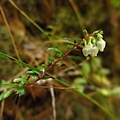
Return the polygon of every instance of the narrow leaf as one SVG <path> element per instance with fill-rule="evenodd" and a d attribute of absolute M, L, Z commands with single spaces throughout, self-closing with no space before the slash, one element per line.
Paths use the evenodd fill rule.
<path fill-rule="evenodd" d="M 93 34 L 96 35 L 99 33 L 99 34 L 103 34 L 103 31 L 101 30 L 96 30 L 98 31 L 94 31 Z"/>
<path fill-rule="evenodd" d="M 22 83 L 25 84 L 29 83 L 26 77 L 27 76 L 23 74 L 22 77 Z"/>
<path fill-rule="evenodd" d="M 74 42 L 71 38 L 65 37 L 64 36 L 63 40 L 67 40 L 71 42 Z"/>
<path fill-rule="evenodd" d="M 82 38 L 77 38 L 74 40 L 74 44 L 75 43 L 81 42 L 82 44 L 83 40 Z"/>
<path fill-rule="evenodd" d="M 14 83 L 7 83 L 9 84 L 5 84 L 1 85 L 1 89 L 6 89 L 7 88 L 19 86 L 18 84 Z"/>
<path fill-rule="evenodd" d="M 50 63 L 53 63 L 54 62 L 54 58 L 53 57 L 49 57 L 48 59 Z"/>
<path fill-rule="evenodd" d="M 59 66 L 65 66 L 65 64 L 61 62 L 58 62 L 54 65 Z"/>
<path fill-rule="evenodd" d="M 10 91 L 3 92 L 0 96 L 0 101 L 8 97 L 12 94 L 13 90 L 8 90 Z"/>
<path fill-rule="evenodd" d="M 48 50 L 61 53 L 62 54 L 63 53 L 60 49 L 51 47 L 52 48 L 48 48 Z"/>
<path fill-rule="evenodd" d="M 53 25 L 48 25 L 47 28 L 52 29 L 50 30 L 54 29 L 54 26 Z"/>
<path fill-rule="evenodd" d="M 33 76 L 38 76 L 38 72 L 37 74 L 36 71 L 27 71 L 26 74 Z"/>

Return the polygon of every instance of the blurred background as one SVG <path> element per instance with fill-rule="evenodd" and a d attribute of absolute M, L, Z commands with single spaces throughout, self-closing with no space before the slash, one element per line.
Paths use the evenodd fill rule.
<path fill-rule="evenodd" d="M 52 75 L 54 75 L 73 86 L 79 86 L 79 90 L 85 93 L 100 103 L 109 112 L 115 116 L 116 120 L 120 120 L 120 52 L 120 29 L 120 0 L 29 0 L 31 1 L 25 0 L 21 1 L 21 0 L 1 0 L 0 3 L 1 7 L 0 16 L 0 52 L 5 53 L 21 60 L 33 66 L 37 67 L 44 63 L 48 64 L 48 56 L 55 56 L 54 54 L 47 51 L 48 47 L 57 46 L 64 52 L 68 51 L 66 47 L 69 42 L 64 41 L 62 37 L 68 37 L 74 39 L 79 37 L 83 38 L 83 30 L 86 29 L 90 33 L 100 29 L 104 31 L 104 39 L 107 44 L 104 52 L 97 55 L 99 56 L 94 58 L 88 57 L 85 61 L 72 60 L 67 58 L 63 60 L 64 65 L 54 67 L 52 71 L 50 71 Z M 4 108 L 2 116 L 3 120 L 48 120 L 53 120 L 51 98 L 49 87 L 49 83 L 46 83 L 40 87 L 34 87 L 27 89 L 27 93 L 20 98 L 16 95 L 12 95 L 4 101 L 4 106 L 1 102 L 1 111 L 3 107 Z M 76 93 L 70 89 L 67 89 L 58 83 L 54 83 L 54 87 L 57 87 L 61 89 L 54 89 L 55 93 L 56 103 L 57 120 L 109 120 L 113 119 L 106 114 L 98 107 L 88 100 L 87 100 L 81 95 Z M 15 78 L 21 76 L 24 72 L 28 70 L 27 68 L 22 68 L 14 62 L 7 59 L 0 58 L 0 80 L 11 81 Z M 80 48 L 71 54 L 78 55 L 84 57 Z M 6 26 L 6 21 L 8 22 L 8 26 Z M 46 88 L 41 87 L 45 86 Z"/>

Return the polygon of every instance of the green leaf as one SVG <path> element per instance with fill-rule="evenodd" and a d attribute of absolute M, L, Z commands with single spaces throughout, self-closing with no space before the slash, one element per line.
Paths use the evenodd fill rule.
<path fill-rule="evenodd" d="M 87 30 L 83 30 L 83 32 L 84 36 L 88 35 L 88 34 Z"/>
<path fill-rule="evenodd" d="M 91 67 L 93 71 L 96 71 L 99 67 L 100 69 L 101 63 L 101 59 L 99 57 L 91 59 L 90 63 L 91 61 Z"/>
<path fill-rule="evenodd" d="M 63 40 L 67 40 L 71 42 L 73 42 L 75 41 L 70 38 L 66 37 L 64 37 Z"/>
<path fill-rule="evenodd" d="M 8 90 L 10 91 L 3 92 L 0 96 L 0 101 L 10 96 L 13 92 L 13 90 Z"/>
<path fill-rule="evenodd" d="M 25 73 L 29 75 L 35 80 L 39 75 L 37 71 L 36 71 L 28 71 Z"/>
<path fill-rule="evenodd" d="M 53 25 L 48 25 L 47 28 L 52 29 L 50 30 L 54 29 L 54 26 Z"/>
<path fill-rule="evenodd" d="M 82 44 L 83 40 L 82 38 L 77 38 L 74 40 L 74 44 L 75 43 L 81 42 Z"/>
<path fill-rule="evenodd" d="M 116 87 L 113 89 L 111 89 L 110 94 L 113 95 L 120 95 L 120 87 Z"/>
<path fill-rule="evenodd" d="M 20 87 L 15 90 L 16 94 L 20 94 L 18 95 L 21 96 L 25 94 L 26 93 L 25 88 L 26 87 L 21 86 L 23 87 Z"/>
<path fill-rule="evenodd" d="M 59 66 L 65 66 L 65 64 L 61 62 L 58 62 L 54 65 Z"/>
<path fill-rule="evenodd" d="M 53 57 L 49 57 L 48 59 L 50 63 L 53 63 L 54 62 L 54 58 Z"/>
<path fill-rule="evenodd" d="M 68 56 L 68 57 L 74 59 L 74 60 L 78 60 L 82 61 L 86 59 L 84 58 L 79 56 L 69 55 Z"/>
<path fill-rule="evenodd" d="M 59 53 L 56 54 L 57 58 L 63 57 L 61 56 L 64 54 Z"/>
<path fill-rule="evenodd" d="M 24 66 L 25 67 L 27 67 L 33 70 L 39 71 L 38 70 L 38 69 L 32 66 L 31 66 L 28 64 L 17 59 L 13 57 L 8 55 L 1 52 L 0 51 L 0 55 L 3 59 L 4 58 L 14 61 L 12 62 L 15 62 Z"/>
<path fill-rule="evenodd" d="M 103 68 L 98 72 L 103 75 L 103 74 L 106 75 L 110 74 L 110 70 L 106 68 Z"/>
<path fill-rule="evenodd" d="M 69 50 L 73 48 L 75 46 L 71 45 L 67 45 L 67 47 Z"/>
<path fill-rule="evenodd" d="M 109 92 L 111 92 L 109 88 L 108 90 L 106 89 L 101 89 L 103 90 L 99 90 L 99 93 L 103 94 L 102 95 L 107 97 L 110 96 L 111 93 Z"/>
<path fill-rule="evenodd" d="M 16 78 L 12 81 L 15 82 L 21 82 L 22 80 L 22 78 Z"/>
<path fill-rule="evenodd" d="M 41 66 L 38 67 L 39 72 L 44 72 L 45 71 L 45 67 L 41 65 Z"/>
<path fill-rule="evenodd" d="M 26 84 L 29 83 L 26 77 L 27 76 L 23 74 L 22 77 L 22 84 Z"/>
<path fill-rule="evenodd" d="M 116 88 L 108 89 L 102 89 L 97 92 L 100 92 L 102 95 L 107 96 L 118 96 L 120 93 L 120 87 L 114 87 Z"/>
<path fill-rule="evenodd" d="M 31 76 L 38 76 L 38 73 L 35 71 L 28 71 L 25 73 Z"/>
<path fill-rule="evenodd" d="M 87 81 L 85 78 L 77 77 L 79 78 L 76 78 L 73 82 L 72 86 L 76 88 L 78 88 L 76 89 L 80 91 L 83 92 L 85 87 L 84 86 L 85 83 L 86 85 Z"/>
<path fill-rule="evenodd" d="M 103 34 L 103 31 L 101 30 L 96 30 L 98 31 L 94 31 L 93 34 L 95 35 L 99 34 Z"/>
<path fill-rule="evenodd" d="M 62 55 L 63 53 L 60 49 L 51 47 L 52 48 L 48 48 L 48 50 L 61 53 Z"/>
<path fill-rule="evenodd" d="M 2 85 L 6 84 L 10 83 L 9 82 L 3 79 L 1 82 Z"/>
<path fill-rule="evenodd" d="M 86 62 L 86 63 L 83 64 L 81 68 L 83 74 L 87 76 L 90 74 L 91 70 L 90 64 Z"/>
<path fill-rule="evenodd" d="M 16 83 L 9 83 L 1 85 L 1 89 L 4 89 L 13 87 L 20 86 Z"/>
<path fill-rule="evenodd" d="M 45 31 L 46 35 L 51 35 L 53 33 L 50 31 L 46 31 L 46 33 Z"/>

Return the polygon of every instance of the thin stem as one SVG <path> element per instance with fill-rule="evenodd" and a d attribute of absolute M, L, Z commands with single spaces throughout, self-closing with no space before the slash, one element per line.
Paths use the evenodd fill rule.
<path fill-rule="evenodd" d="M 68 54 L 69 55 L 75 48 L 81 44 L 81 42 L 76 43 L 73 47 L 73 48 L 66 52 L 63 56 L 52 63 L 40 76 L 34 81 L 28 84 L 25 84 L 26 87 L 30 85 L 33 85 L 38 81 L 44 77 L 46 73 L 48 73 L 51 68 L 53 68 L 54 65 L 65 58 L 65 56 L 66 58 Z M 82 39 L 85 40 L 89 37 L 93 35 L 93 33 L 87 35 Z"/>
<path fill-rule="evenodd" d="M 87 35 L 82 39 L 85 40 L 91 36 L 93 36 L 93 33 Z"/>
<path fill-rule="evenodd" d="M 0 117 L 1 120 L 3 119 L 3 115 L 4 109 L 5 101 L 4 99 L 1 103 L 1 106 Z M 6 91 L 6 90 L 5 89 L 5 91 Z"/>
<path fill-rule="evenodd" d="M 54 89 L 52 84 L 50 84 L 50 91 L 52 99 L 52 103 L 53 111 L 53 116 L 54 120 L 56 120 L 56 109 L 55 98 Z"/>
<path fill-rule="evenodd" d="M 78 7 L 75 2 L 74 0 L 69 0 L 70 3 L 73 8 L 74 11 L 77 17 L 79 24 L 81 28 L 81 32 L 84 28 L 84 26 L 82 16 L 78 9 Z"/>
<path fill-rule="evenodd" d="M 66 52 L 63 56 L 52 63 L 45 71 L 46 72 L 42 72 L 44 73 L 40 75 L 36 80 L 29 84 L 24 85 L 26 86 L 33 85 L 39 80 L 43 78 L 47 72 L 49 72 L 50 69 L 57 63 L 62 60 L 66 57 L 67 57 L 67 55 L 71 53 L 75 48 L 81 44 L 81 42 L 79 42 L 75 44 L 73 48 Z"/>
<path fill-rule="evenodd" d="M 16 55 L 19 60 L 21 60 L 21 59 L 18 52 L 17 48 L 15 44 L 15 40 L 12 34 L 7 20 L 3 10 L 1 6 L 0 5 L 0 10 L 5 23 L 7 28 L 12 41 Z M 23 66 L 20 67 L 23 69 Z"/>

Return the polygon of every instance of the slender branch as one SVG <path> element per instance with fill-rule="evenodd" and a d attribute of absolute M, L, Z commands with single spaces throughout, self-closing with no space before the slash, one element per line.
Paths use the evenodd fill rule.
<path fill-rule="evenodd" d="M 53 66 L 57 65 L 55 64 L 62 60 L 70 54 L 75 48 L 81 44 L 81 42 L 79 42 L 75 44 L 72 49 L 68 50 L 62 57 L 54 61 L 42 74 L 34 81 L 28 84 L 25 84 L 26 87 L 30 85 L 34 85 L 35 83 L 44 77 L 46 73 L 48 73 L 51 68 L 53 68 Z M 93 35 L 93 33 L 87 35 L 82 39 L 85 40 L 89 37 Z"/>
<path fill-rule="evenodd" d="M 49 72 L 50 69 L 57 63 L 62 60 L 69 54 L 79 45 L 82 43 L 80 42 L 79 42 L 75 44 L 73 48 L 66 52 L 63 56 L 52 63 L 45 71 L 45 72 L 42 73 L 36 80 L 29 84 L 24 85 L 26 86 L 33 85 L 39 80 L 43 78 L 47 72 Z"/>

